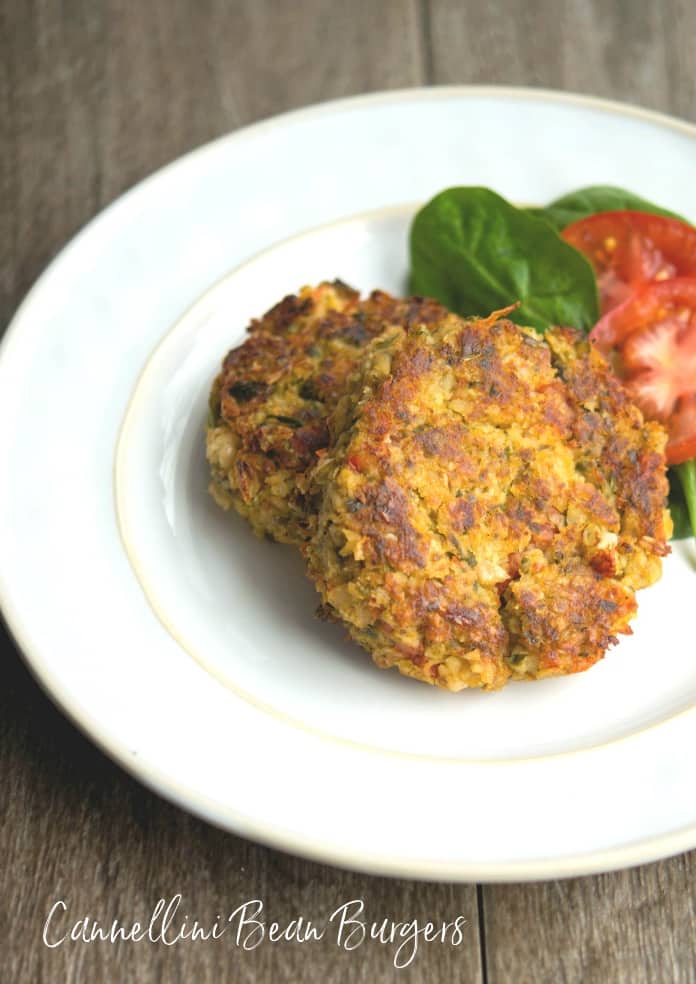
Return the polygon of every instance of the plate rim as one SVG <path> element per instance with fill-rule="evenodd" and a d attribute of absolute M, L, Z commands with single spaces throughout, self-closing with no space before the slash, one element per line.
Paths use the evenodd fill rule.
<path fill-rule="evenodd" d="M 17 327 L 16 323 L 47 274 L 98 223 L 126 200 L 143 192 L 160 177 L 198 156 L 202 156 L 223 144 L 232 143 L 263 132 L 279 125 L 330 115 L 334 112 L 364 106 L 383 105 L 394 102 L 425 101 L 434 97 L 440 100 L 463 98 L 500 98 L 516 100 L 535 99 L 539 101 L 598 110 L 659 125 L 696 138 L 696 124 L 674 115 L 647 108 L 635 103 L 620 101 L 569 90 L 561 90 L 545 87 L 478 84 L 403 87 L 381 90 L 316 102 L 265 117 L 237 128 L 194 147 L 141 178 L 110 201 L 70 237 L 42 269 L 12 314 L 0 341 L 0 371 L 7 346 Z M 3 605 L 3 597 L 0 592 L 0 610 Z"/>
<path fill-rule="evenodd" d="M 632 866 L 676 854 L 696 846 L 696 821 L 669 833 L 644 837 L 619 846 L 548 859 L 476 863 L 427 861 L 397 857 L 354 855 L 345 847 L 308 841 L 281 826 L 264 823 L 224 804 L 219 805 L 197 792 L 193 793 L 152 764 L 134 760 L 124 743 L 105 735 L 98 721 L 67 691 L 43 659 L 39 647 L 32 647 L 24 636 L 24 623 L 11 602 L 11 576 L 0 570 L 0 613 L 22 659 L 45 694 L 76 727 L 123 769 L 152 791 L 212 824 L 258 842 L 311 859 L 373 874 L 447 881 L 523 881 L 584 875 Z M 198 146 L 148 175 L 108 204 L 57 252 L 17 307 L 0 342 L 0 375 L 4 370 L 24 317 L 47 277 L 96 226 L 131 197 L 147 193 L 150 184 L 195 157 L 215 152 L 220 145 L 244 140 L 271 127 L 286 126 L 305 119 L 316 119 L 351 109 L 416 101 L 479 98 L 534 101 L 598 110 L 640 120 L 696 138 L 696 123 L 627 103 L 582 94 L 535 87 L 470 85 L 420 87 L 380 91 L 318 103 L 259 120 Z"/>

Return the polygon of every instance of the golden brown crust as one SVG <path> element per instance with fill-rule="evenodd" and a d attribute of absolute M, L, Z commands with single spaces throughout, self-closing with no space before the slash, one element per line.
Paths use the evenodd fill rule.
<path fill-rule="evenodd" d="M 283 542 L 300 543 L 309 535 L 314 515 L 307 501 L 306 471 L 315 463 L 316 453 L 328 443 L 327 418 L 367 343 L 392 323 L 407 323 L 417 317 L 427 319 L 429 310 L 442 311 L 434 302 L 404 301 L 377 290 L 362 302 L 358 293 L 338 280 L 288 296 L 259 319 L 251 322 L 246 342 L 229 352 L 212 387 L 206 451 L 212 474 L 211 494 L 224 509 L 234 508 L 249 520 L 257 533 Z"/>
<path fill-rule="evenodd" d="M 329 421 L 332 443 L 311 477 L 318 517 L 316 531 L 304 550 L 327 616 L 341 620 L 381 666 L 395 666 L 408 675 L 453 690 L 471 686 L 498 689 L 510 678 L 526 679 L 579 671 L 598 661 L 635 612 L 634 590 L 659 578 L 661 557 L 668 550 L 663 429 L 645 422 L 599 355 L 575 332 L 559 329 L 543 338 L 498 317 L 470 322 L 445 313 L 435 323 L 390 329 L 372 343 Z"/>

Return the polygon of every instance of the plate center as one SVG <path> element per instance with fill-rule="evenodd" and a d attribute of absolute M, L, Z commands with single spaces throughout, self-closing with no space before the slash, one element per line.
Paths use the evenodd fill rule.
<path fill-rule="evenodd" d="M 405 292 L 408 228 L 414 207 L 404 206 L 370 213 L 306 233 L 271 248 L 236 270 L 200 299 L 157 348 L 141 376 L 127 412 L 118 448 L 116 476 L 119 523 L 130 560 L 153 608 L 170 633 L 209 672 L 246 699 L 301 726 L 338 739 L 402 754 L 473 760 L 498 760 L 570 752 L 621 738 L 688 708 L 696 699 L 696 667 L 677 640 L 688 638 L 686 595 L 692 574 L 686 548 L 677 545 L 659 585 L 639 594 L 639 613 L 633 633 L 586 674 L 533 683 L 511 684 L 499 693 L 466 692 L 451 694 L 375 668 L 368 655 L 347 639 L 342 629 L 313 618 L 318 599 L 296 549 L 256 539 L 242 518 L 222 512 L 207 494 L 208 472 L 203 448 L 208 389 L 224 354 L 242 339 L 245 325 L 282 297 L 305 284 L 338 277 L 365 292 L 377 287 L 396 293 Z M 665 625 L 674 643 L 665 646 Z"/>

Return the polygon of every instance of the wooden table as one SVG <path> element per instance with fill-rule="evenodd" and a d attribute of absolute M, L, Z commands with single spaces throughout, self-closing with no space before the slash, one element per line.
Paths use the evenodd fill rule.
<path fill-rule="evenodd" d="M 0 697 L 2 820 L 0 835 L 0 977 L 3 982 L 318 982 L 412 982 L 626 984 L 695 981 L 696 853 L 606 876 L 534 884 L 485 886 L 425 884 L 356 875 L 283 855 L 211 828 L 159 799 L 121 772 L 60 716 L 31 678 L 9 640 L 5 640 L 4 681 Z M 84 223 L 133 183 L 198 144 L 265 116 L 312 102 L 370 90 L 438 83 L 501 83 L 555 87 L 626 100 L 696 120 L 696 5 L 690 0 L 499 0 L 455 2 L 386 0 L 2 0 L 0 12 L 0 323 L 4 327 L 25 292 L 51 258 Z M 392 948 L 371 942 L 348 954 L 332 942 L 265 944 L 245 953 L 219 942 L 65 944 L 49 950 L 42 942 L 42 927 L 52 903 L 65 898 L 73 913 L 103 920 L 144 917 L 159 897 L 169 898 L 181 892 L 186 910 L 204 922 L 250 898 L 261 898 L 279 921 L 330 912 L 344 901 L 361 897 L 373 918 L 444 920 L 459 912 L 467 918 L 463 945 L 424 948 L 408 969 L 394 970 Z"/>

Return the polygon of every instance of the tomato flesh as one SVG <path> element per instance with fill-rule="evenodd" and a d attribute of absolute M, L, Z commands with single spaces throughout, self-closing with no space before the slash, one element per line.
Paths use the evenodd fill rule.
<path fill-rule="evenodd" d="M 590 337 L 604 353 L 614 352 L 616 369 L 634 399 L 648 418 L 662 421 L 668 429 L 667 460 L 671 465 L 696 457 L 696 278 L 676 278 L 657 283 L 644 284 L 622 304 L 603 317 L 594 328 Z"/>
<path fill-rule="evenodd" d="M 696 277 L 682 277 L 657 283 L 644 285 L 633 293 L 625 302 L 602 317 L 592 331 L 590 337 L 605 354 L 618 346 L 633 332 L 646 329 L 671 317 L 675 317 L 687 323 L 696 322 Z"/>
<path fill-rule="evenodd" d="M 596 214 L 569 225 L 561 233 L 563 238 L 587 257 L 596 272 L 603 315 L 626 301 L 635 289 L 646 283 L 664 281 L 676 277 L 696 277 L 696 229 L 679 220 L 651 214 L 631 211 L 616 211 Z"/>
<path fill-rule="evenodd" d="M 696 395 L 692 394 L 691 396 L 680 400 L 676 410 L 669 421 L 669 441 L 667 451 L 669 464 L 679 464 L 696 457 Z"/>

